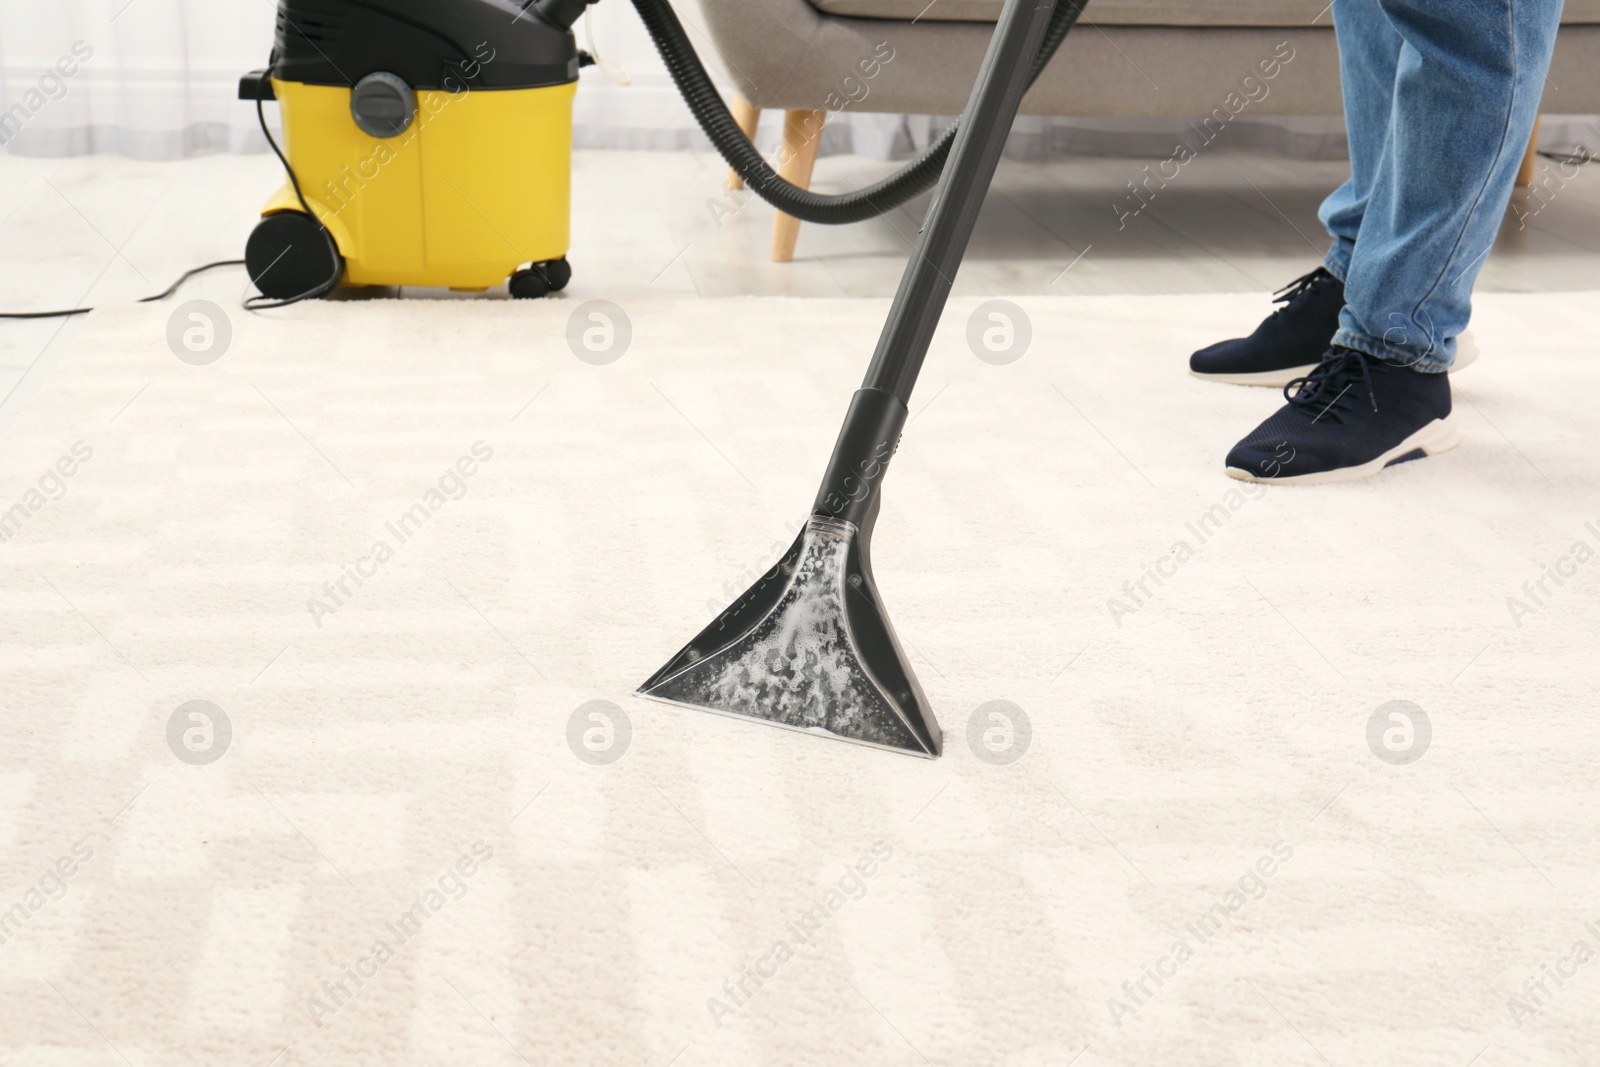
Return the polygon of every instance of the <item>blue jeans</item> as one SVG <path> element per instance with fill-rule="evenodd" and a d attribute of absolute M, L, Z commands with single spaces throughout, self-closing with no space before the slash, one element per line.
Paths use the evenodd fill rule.
<path fill-rule="evenodd" d="M 1457 336 L 1468 323 L 1473 283 L 1494 241 L 1537 115 L 1561 12 L 1562 0 L 1333 0 L 1351 159 L 1351 177 L 1323 201 L 1319 214 L 1333 241 L 1324 266 L 1345 283 L 1346 302 L 1333 343 L 1426 372 L 1444 372 L 1454 360 Z"/>

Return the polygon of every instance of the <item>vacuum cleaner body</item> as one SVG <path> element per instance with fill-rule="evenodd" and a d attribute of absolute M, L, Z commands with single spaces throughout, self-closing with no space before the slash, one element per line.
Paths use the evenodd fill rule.
<path fill-rule="evenodd" d="M 580 60 L 571 33 L 509 0 L 280 0 L 269 84 L 249 76 L 240 83 L 240 98 L 279 101 L 286 159 L 295 176 L 268 199 L 245 256 L 252 279 L 266 296 L 291 297 L 327 280 L 331 270 L 325 241 L 304 211 L 308 206 L 336 243 L 344 285 L 437 286 L 478 291 L 510 280 L 515 295 L 538 296 L 566 285 L 570 206 L 572 105 Z"/>

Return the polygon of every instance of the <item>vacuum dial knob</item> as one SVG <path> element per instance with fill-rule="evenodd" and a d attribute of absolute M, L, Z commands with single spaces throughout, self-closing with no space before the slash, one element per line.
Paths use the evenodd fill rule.
<path fill-rule="evenodd" d="M 351 91 L 350 105 L 353 119 L 361 130 L 374 137 L 389 138 L 404 132 L 412 123 L 416 110 L 416 100 L 414 92 L 404 79 L 395 74 L 381 71 L 371 73 L 360 79 Z"/>

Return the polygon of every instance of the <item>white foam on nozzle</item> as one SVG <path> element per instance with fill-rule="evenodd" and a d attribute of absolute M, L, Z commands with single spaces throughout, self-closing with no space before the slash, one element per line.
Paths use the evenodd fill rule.
<path fill-rule="evenodd" d="M 840 736 L 903 748 L 911 741 L 908 731 L 862 667 L 848 635 L 845 602 L 849 543 L 847 533 L 815 525 L 808 527 L 791 581 L 774 610 L 733 646 L 705 659 L 651 693 L 670 700 L 801 728 L 821 729 Z"/>

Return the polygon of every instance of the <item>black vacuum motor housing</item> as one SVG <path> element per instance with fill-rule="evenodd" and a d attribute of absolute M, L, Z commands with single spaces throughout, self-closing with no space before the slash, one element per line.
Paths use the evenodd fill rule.
<path fill-rule="evenodd" d="M 529 88 L 569 83 L 577 77 L 579 60 L 571 30 L 512 0 L 280 0 L 276 19 L 274 77 L 286 81 L 350 87 L 376 71 L 396 75 L 414 89 Z"/>

